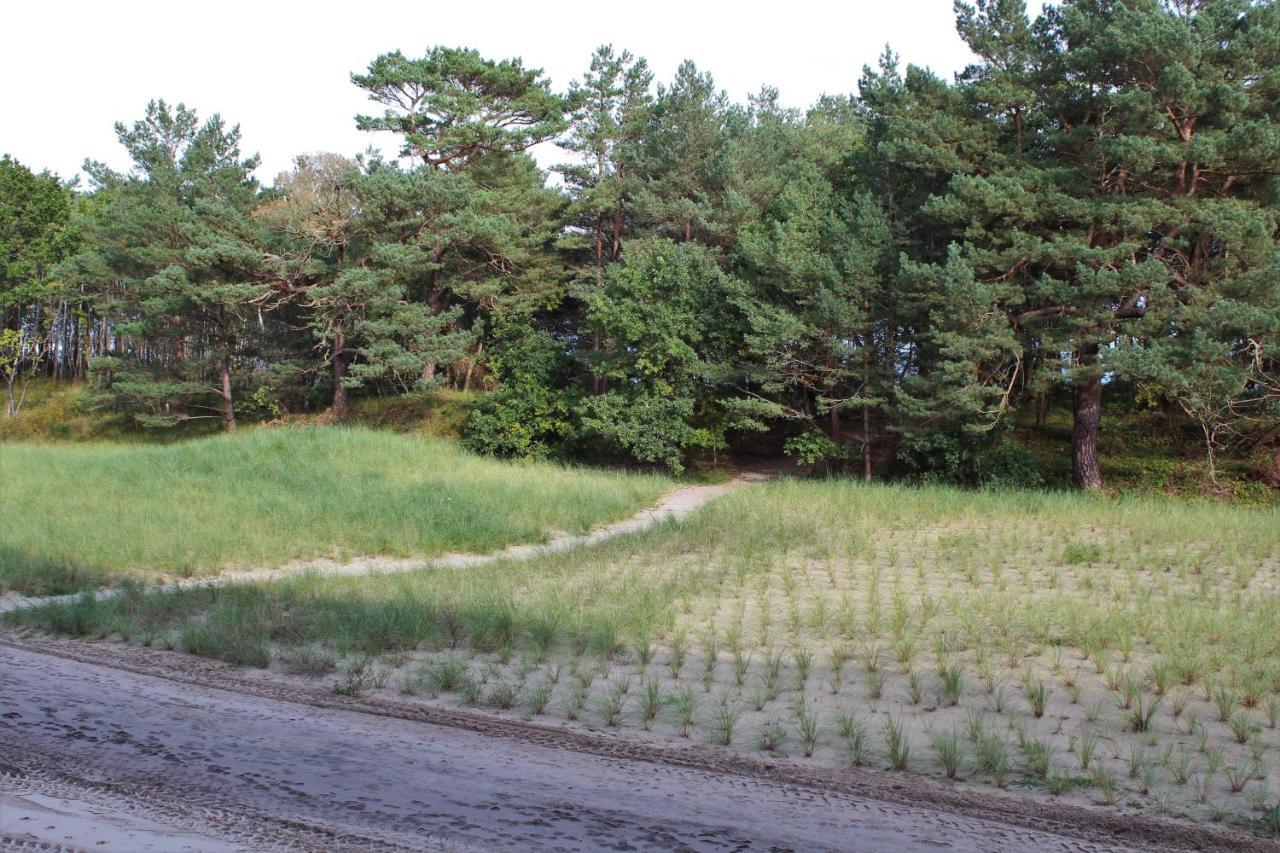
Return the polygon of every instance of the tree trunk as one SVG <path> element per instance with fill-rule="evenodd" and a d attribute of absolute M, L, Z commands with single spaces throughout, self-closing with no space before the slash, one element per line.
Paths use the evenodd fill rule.
<path fill-rule="evenodd" d="M 604 249 L 604 219 L 603 214 L 598 213 L 596 217 L 595 228 L 595 235 L 594 252 L 598 275 L 602 275 L 602 272 L 605 266 Z"/>
<path fill-rule="evenodd" d="M 622 205 L 618 204 L 615 209 L 613 231 L 611 237 L 611 249 L 610 253 L 612 262 L 617 262 L 620 257 L 620 244 L 623 221 L 623 212 Z"/>
<path fill-rule="evenodd" d="M 869 483 L 872 479 L 872 449 L 870 427 L 870 407 L 864 404 L 863 409 L 862 442 L 863 446 L 864 468 L 864 480 Z"/>
<path fill-rule="evenodd" d="M 236 418 L 234 409 L 231 379 L 231 370 L 230 359 L 229 355 L 223 357 L 220 363 L 221 387 L 221 394 L 223 406 L 223 412 L 226 429 L 230 431 L 236 428 Z"/>
<path fill-rule="evenodd" d="M 1209 476 L 1211 483 L 1216 490 L 1219 486 L 1216 470 L 1216 434 L 1207 427 L 1204 427 L 1207 463 Z"/>
<path fill-rule="evenodd" d="M 433 289 L 427 299 L 430 310 L 432 315 L 438 315 L 444 309 L 444 302 L 443 295 L 437 290 Z M 423 365 L 420 375 L 423 381 L 429 383 L 434 380 L 437 370 L 437 365 L 435 361 L 427 361 Z M 434 255 L 438 264 L 442 255 L 438 250 Z M 436 273 L 432 272 L 433 278 Z"/>
<path fill-rule="evenodd" d="M 596 263 L 596 286 L 598 290 L 603 289 L 605 273 L 607 262 L 605 255 L 603 239 L 604 233 L 604 214 L 597 214 L 596 223 L 595 259 Z M 603 384 L 601 378 L 593 372 L 591 378 L 591 395 L 597 396 L 603 393 Z M 599 356 L 602 343 L 601 338 L 598 332 L 593 332 L 591 339 L 591 346 L 593 355 Z"/>
<path fill-rule="evenodd" d="M 349 412 L 349 400 L 347 390 L 345 386 L 349 357 L 345 350 L 345 335 L 340 332 L 335 335 L 333 362 L 333 380 L 334 384 L 332 402 L 332 416 L 335 421 L 343 420 Z"/>
<path fill-rule="evenodd" d="M 1103 484 L 1098 455 L 1098 445 L 1101 421 L 1102 395 L 1101 372 L 1096 370 L 1099 346 L 1095 343 L 1083 345 L 1078 354 L 1078 365 L 1087 370 L 1086 374 L 1077 384 L 1074 394 L 1074 422 L 1072 436 L 1073 479 L 1077 487 L 1092 490 L 1102 488 Z"/>

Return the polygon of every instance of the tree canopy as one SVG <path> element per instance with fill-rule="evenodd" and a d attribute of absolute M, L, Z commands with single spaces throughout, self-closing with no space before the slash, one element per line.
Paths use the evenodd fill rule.
<path fill-rule="evenodd" d="M 0 160 L 0 221 L 4 370 L 93 376 L 98 400 L 156 428 L 207 415 L 234 427 L 237 415 L 328 408 L 341 420 L 353 396 L 403 394 L 440 385 L 479 391 L 464 438 L 473 449 L 496 454 L 620 460 L 678 468 L 726 449 L 758 448 L 870 477 L 922 476 L 977 483 L 1022 472 L 1009 430 L 1020 419 L 1041 423 L 1051 402 L 1071 410 L 1070 470 L 1080 488 L 1103 487 L 1104 399 L 1176 413 L 1196 426 L 1213 480 L 1215 456 L 1230 444 L 1274 448 L 1280 410 L 1280 6 L 1253 0 L 1066 0 L 1030 17 L 1022 0 L 957 2 L 956 27 L 978 60 L 949 81 L 886 53 L 849 92 L 794 110 L 770 87 L 737 104 L 692 60 L 658 84 L 644 59 L 606 44 L 562 93 L 538 69 L 455 46 L 383 54 L 350 78 L 382 111 L 355 117 L 358 128 L 397 135 L 403 159 L 308 153 L 269 187 L 259 186 L 235 125 L 157 100 L 116 135 L 134 164 L 126 174 L 89 161 L 86 190 Z M 529 149 L 554 141 L 564 153 L 553 174 L 540 168 Z"/>

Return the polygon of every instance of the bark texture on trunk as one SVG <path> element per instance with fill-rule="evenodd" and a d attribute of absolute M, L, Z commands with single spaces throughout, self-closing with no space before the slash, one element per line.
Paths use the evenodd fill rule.
<path fill-rule="evenodd" d="M 432 315 L 439 315 L 444 310 L 444 296 L 437 290 L 433 289 L 428 297 L 427 301 Z M 423 364 L 420 377 L 427 382 L 433 381 L 436 377 L 438 364 L 433 361 L 428 361 Z M 433 255 L 438 263 L 442 255 L 441 251 L 437 251 Z M 436 273 L 432 272 L 433 280 Z"/>
<path fill-rule="evenodd" d="M 866 482 L 872 481 L 872 451 L 870 421 L 870 410 L 869 406 L 864 405 L 863 410 L 862 441 L 863 445 L 864 469 L 863 475 Z"/>
<path fill-rule="evenodd" d="M 236 418 L 234 408 L 232 389 L 230 360 L 229 356 L 223 358 L 220 363 L 221 387 L 221 393 L 225 425 L 227 430 L 234 430 L 236 426 Z"/>
<path fill-rule="evenodd" d="M 345 386 L 349 357 L 345 350 L 345 336 L 340 333 L 335 334 L 333 362 L 333 379 L 334 385 L 332 403 L 332 416 L 334 420 L 341 420 L 347 416 L 349 409 L 349 400 L 347 390 Z"/>
<path fill-rule="evenodd" d="M 1102 395 L 1101 371 L 1096 370 L 1098 354 L 1098 344 L 1085 344 L 1078 353 L 1079 366 L 1086 369 L 1086 373 L 1077 384 L 1074 394 L 1074 420 L 1072 438 L 1073 479 L 1077 487 L 1084 489 L 1100 489 L 1104 485 L 1099 463 L 1098 448 L 1101 421 Z"/>
<path fill-rule="evenodd" d="M 15 385 L 17 373 L 16 368 L 8 377 L 6 383 L 6 415 L 11 418 L 16 416 L 18 410 L 15 393 Z"/>

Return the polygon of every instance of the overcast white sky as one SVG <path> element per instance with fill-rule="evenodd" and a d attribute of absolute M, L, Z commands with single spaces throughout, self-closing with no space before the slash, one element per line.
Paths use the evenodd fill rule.
<path fill-rule="evenodd" d="M 950 0 L 792 0 L 764 3 L 655 0 L 619 4 L 349 0 L 340 3 L 225 0 L 211 2 L 45 1 L 8 3 L 2 18 L 10 34 L 0 58 L 0 149 L 34 169 L 48 168 L 67 178 L 77 173 L 87 155 L 123 169 L 128 163 L 114 137 L 113 122 L 139 118 L 149 98 L 183 101 L 204 116 L 217 112 L 242 126 L 244 151 L 262 155 L 258 177 L 267 184 L 301 152 L 328 151 L 353 154 L 372 144 L 394 154 L 395 142 L 355 130 L 353 115 L 375 108 L 349 81 L 350 72 L 364 69 L 378 53 L 396 49 L 418 56 L 433 44 L 474 47 L 490 58 L 522 57 L 528 66 L 543 68 L 561 92 L 587 67 L 593 48 L 607 42 L 647 58 L 659 81 L 669 81 L 681 59 L 691 58 L 737 101 L 766 84 L 778 87 L 785 104 L 805 107 L 821 94 L 852 92 L 863 65 L 876 60 L 887 41 L 902 58 L 949 76 L 972 60 L 955 31 Z M 558 161 L 555 149 L 538 153 L 544 167 Z"/>

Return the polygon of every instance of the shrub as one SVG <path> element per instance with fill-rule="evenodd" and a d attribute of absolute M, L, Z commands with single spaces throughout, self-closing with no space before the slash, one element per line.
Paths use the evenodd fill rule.
<path fill-rule="evenodd" d="M 463 435 L 463 445 L 479 453 L 528 459 L 545 457 L 572 439 L 576 431 L 574 416 L 578 395 L 571 380 L 571 362 L 561 346 L 547 332 L 533 332 L 525 329 L 488 356 L 487 364 L 498 381 L 498 390 L 479 400 L 469 411 Z"/>
<path fill-rule="evenodd" d="M 829 471 L 832 466 L 847 460 L 849 456 L 848 446 L 838 444 L 824 433 L 817 430 L 811 430 L 787 440 L 784 445 L 784 454 L 795 457 L 801 465 L 811 465 L 824 464 Z"/>

